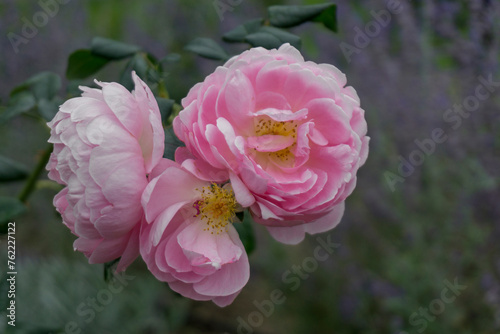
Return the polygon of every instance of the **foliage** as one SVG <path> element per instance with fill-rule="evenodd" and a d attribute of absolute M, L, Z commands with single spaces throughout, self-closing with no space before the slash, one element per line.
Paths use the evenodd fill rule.
<path fill-rule="evenodd" d="M 153 88 L 161 113 L 162 121 L 166 128 L 165 155 L 172 158 L 176 148 L 182 145 L 169 128 L 173 118 L 181 109 L 180 105 L 170 98 L 165 85 L 163 63 L 178 61 L 176 54 L 165 55 L 162 60 L 157 60 L 153 54 L 144 51 L 141 47 L 102 37 L 96 37 L 91 40 L 90 49 L 79 49 L 69 56 L 65 77 L 70 80 L 85 79 L 93 75 L 110 63 L 126 59 L 127 61 L 119 82 L 130 89 L 134 86 L 129 74 L 134 71 Z M 300 38 L 283 30 L 268 26 L 268 22 L 281 27 L 292 27 L 308 21 L 319 21 L 328 26 L 336 25 L 335 4 L 329 4 L 322 6 L 274 6 L 269 8 L 269 21 L 254 20 L 240 28 L 240 37 L 252 46 L 263 46 L 267 48 L 276 48 L 286 42 L 300 48 Z M 54 73 L 44 72 L 30 78 L 12 91 L 9 104 L 0 116 L 2 120 L 6 121 L 15 116 L 36 109 L 41 117 L 50 122 L 57 111 L 62 99 L 56 96 L 61 87 L 61 78 Z M 197 38 L 186 45 L 185 49 L 206 58 L 217 60 L 228 60 L 229 56 L 214 40 L 207 38 Z M 0 175 L 4 174 L 7 181 L 22 179 L 26 176 L 16 162 L 4 159 L 0 164 Z M 251 218 L 247 213 L 240 231 L 243 242 L 249 252 L 254 249 L 254 238 L 250 222 Z M 47 157 L 41 160 L 34 172 L 34 176 L 20 195 L 20 200 L 25 201 L 34 187 L 42 166 L 47 163 Z M 0 207 L 3 220 L 8 220 L 21 212 L 21 206 L 13 206 L 8 211 L 4 205 Z M 247 35 L 242 34 L 246 26 L 250 29 Z M 225 40 L 231 42 L 237 41 L 226 36 Z M 234 32 L 228 34 L 234 36 Z"/>
<path fill-rule="evenodd" d="M 294 247 L 287 247 L 271 242 L 260 226 L 255 229 L 257 246 L 252 255 L 252 282 L 230 307 L 220 310 L 204 303 L 192 303 L 173 294 L 136 262 L 127 273 L 138 277 L 88 324 L 75 313 L 77 306 L 106 286 L 102 266 L 89 266 L 81 254 L 70 253 L 72 236 L 62 225 L 50 205 L 56 190 L 46 188 L 46 179 L 37 180 L 26 206 L 12 196 L 21 193 L 30 172 L 41 158 L 37 142 L 45 143 L 48 137 L 44 124 L 57 110 L 58 102 L 79 94 L 73 88 L 95 77 L 103 81 L 119 81 L 131 88 L 129 72 L 134 69 L 152 87 L 161 107 L 167 142 L 165 156 L 172 158 L 176 147 L 180 145 L 169 125 L 180 107 L 178 102 L 186 90 L 218 64 L 193 57 L 183 52 L 184 44 L 202 31 L 205 37 L 221 33 L 216 13 L 210 16 L 211 2 L 185 1 L 155 2 L 131 1 L 125 9 L 121 1 L 90 1 L 71 8 L 86 11 L 91 34 L 135 42 L 127 45 L 121 59 L 110 59 L 105 55 L 92 53 L 92 43 L 85 33 L 69 30 L 66 41 L 79 37 L 78 46 L 89 45 L 79 57 L 88 62 L 74 79 L 62 78 L 60 87 L 52 73 L 27 81 L 14 90 L 0 109 L 0 135 L 3 140 L 0 207 L 3 216 L 18 221 L 19 257 L 19 326 L 15 333 L 59 332 L 70 318 L 81 321 L 85 333 L 205 333 L 236 332 L 238 316 L 246 319 L 256 308 L 254 302 L 268 300 L 273 289 L 284 290 L 286 298 L 254 333 L 417 333 L 419 328 L 410 323 L 410 316 L 440 297 L 444 279 L 452 281 L 455 277 L 469 287 L 425 328 L 425 334 L 461 333 L 492 334 L 499 331 L 500 298 L 498 206 L 500 183 L 498 176 L 499 124 L 495 111 L 500 107 L 496 94 L 469 117 L 462 127 L 392 193 L 387 187 L 382 172 L 397 168 L 399 157 L 415 148 L 414 141 L 441 124 L 441 113 L 473 92 L 474 75 L 491 73 L 498 79 L 498 40 L 490 23 L 499 19 L 485 1 L 482 5 L 450 0 L 408 4 L 405 16 L 392 17 L 392 21 L 347 68 L 349 83 L 356 87 L 366 113 L 372 139 L 370 158 L 359 174 L 358 188 L 347 201 L 345 220 L 329 235 L 342 246 L 293 290 L 282 279 L 283 273 L 310 257 L 317 245 L 315 236 Z M 303 48 L 307 43 L 321 45 L 321 56 L 340 67 L 347 66 L 336 44 L 340 41 L 353 42 L 353 27 L 362 27 L 373 18 L 370 12 L 387 8 L 384 1 L 365 3 L 338 1 L 343 14 L 338 35 L 325 37 L 315 26 L 302 26 L 286 30 L 271 23 L 269 17 L 251 20 L 250 14 L 261 10 L 263 1 L 241 3 L 220 25 L 224 29 L 222 49 L 230 56 L 251 45 L 247 38 L 263 28 L 272 28 L 301 37 Z M 36 49 L 33 41 L 33 53 L 18 59 L 24 66 L 37 57 L 42 65 L 59 73 L 50 49 L 57 50 L 58 45 Z M 14 3 L 21 17 L 31 18 L 36 8 L 25 2 Z M 54 20 L 45 28 L 55 34 L 63 28 Z M 0 285 L 0 301 L 4 301 L 6 282 L 3 276 Z M 17 143 L 31 146 L 30 157 L 18 148 Z M 74 15 L 58 15 L 57 21 L 73 20 Z M 162 41 L 161 45 L 144 38 L 145 34 Z M 427 47 L 432 51 L 424 57 L 420 47 Z M 19 70 L 12 61 L 3 67 Z M 239 18 L 236 24 L 229 16 Z M 142 49 L 132 49 L 138 43 Z"/>
<path fill-rule="evenodd" d="M 242 24 L 230 31 L 224 34 L 222 38 L 225 42 L 232 43 L 244 43 L 248 44 L 252 47 L 263 47 L 267 49 L 279 48 L 282 44 L 289 43 L 293 46 L 300 49 L 302 41 L 300 37 L 281 28 L 289 28 L 297 26 L 307 22 L 319 22 L 325 25 L 329 30 L 336 31 L 337 26 L 336 9 L 336 5 L 332 3 L 318 5 L 292 6 L 270 6 L 268 9 L 268 18 L 263 18 L 253 19 Z M 198 38 L 190 42 L 185 49 L 191 51 L 205 58 L 225 61 L 230 58 L 224 49 L 218 45 L 215 41 L 207 38 Z"/>

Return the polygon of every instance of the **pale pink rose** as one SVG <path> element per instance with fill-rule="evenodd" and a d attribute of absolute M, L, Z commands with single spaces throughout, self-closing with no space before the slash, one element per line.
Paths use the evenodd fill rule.
<path fill-rule="evenodd" d="M 219 306 L 226 306 L 234 300 L 249 279 L 249 265 L 247 255 L 232 222 L 236 222 L 235 211 L 239 208 L 229 184 L 222 186 L 202 180 L 171 160 L 163 159 L 159 166 L 152 173 L 153 178 L 146 188 L 142 197 L 147 223 L 142 225 L 140 241 L 141 254 L 149 269 L 157 279 L 167 282 L 171 289 L 186 297 L 197 300 L 211 300 Z"/>
<path fill-rule="evenodd" d="M 333 228 L 341 219 L 344 208 L 344 201 L 355 187 L 357 170 L 365 162 L 368 152 L 367 126 L 356 91 L 352 87 L 346 86 L 346 76 L 333 65 L 305 62 L 298 50 L 286 43 L 277 50 L 254 48 L 232 58 L 223 66 L 219 67 L 202 82 L 194 86 L 182 103 L 184 109 L 174 121 L 175 134 L 187 145 L 182 150 L 189 150 L 194 157 L 190 165 L 207 164 L 219 169 L 218 178 L 229 178 L 239 204 L 250 207 L 256 221 L 267 226 L 274 238 L 285 243 L 299 243 L 306 233 L 319 233 Z M 186 157 L 188 153 L 183 152 L 181 156 Z"/>
<path fill-rule="evenodd" d="M 82 96 L 70 99 L 62 105 L 52 121 L 48 124 L 51 129 L 51 136 L 49 142 L 54 144 L 54 149 L 47 167 L 51 179 L 66 186 L 54 199 L 54 205 L 61 214 L 64 222 L 78 238 L 74 244 L 74 248 L 84 253 L 89 259 L 89 263 L 103 263 L 122 257 L 116 270 L 122 270 L 134 260 L 139 253 L 139 241 L 140 223 L 145 215 L 141 205 L 141 195 L 148 182 L 148 175 L 162 158 L 164 147 L 164 135 L 159 110 L 153 94 L 143 81 L 134 73 L 135 90 L 131 93 L 118 83 L 97 83 L 103 89 L 80 88 L 83 92 Z"/>

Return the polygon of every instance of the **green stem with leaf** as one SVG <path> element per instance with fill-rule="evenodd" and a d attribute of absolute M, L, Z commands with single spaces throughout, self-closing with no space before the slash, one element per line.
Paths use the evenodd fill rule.
<path fill-rule="evenodd" d="M 35 189 L 37 181 L 44 170 L 50 158 L 50 153 L 51 155 L 53 148 L 52 143 L 48 148 L 44 150 L 42 155 L 39 160 L 35 168 L 29 176 L 27 180 L 25 185 L 19 194 L 18 198 L 21 202 L 26 203 L 29 197 Z"/>

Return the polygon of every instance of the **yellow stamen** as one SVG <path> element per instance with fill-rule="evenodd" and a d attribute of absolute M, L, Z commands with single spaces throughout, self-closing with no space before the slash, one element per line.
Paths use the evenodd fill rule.
<path fill-rule="evenodd" d="M 235 215 L 235 212 L 237 205 L 232 189 L 228 189 L 221 187 L 215 183 L 213 183 L 209 186 L 203 187 L 200 191 L 201 195 L 201 199 L 192 205 L 199 210 L 195 216 L 199 217 L 206 222 L 207 227 L 203 230 L 218 234 L 226 231 L 226 225 L 231 222 Z"/>
<path fill-rule="evenodd" d="M 277 121 L 270 119 L 265 119 L 261 118 L 258 122 L 255 120 L 255 131 L 257 136 L 270 135 L 292 136 L 294 139 L 294 143 L 290 146 L 281 150 L 274 152 L 269 152 L 269 155 L 279 158 L 282 162 L 293 162 L 295 157 L 292 152 L 296 145 L 297 130 L 298 124 L 294 121 Z"/>

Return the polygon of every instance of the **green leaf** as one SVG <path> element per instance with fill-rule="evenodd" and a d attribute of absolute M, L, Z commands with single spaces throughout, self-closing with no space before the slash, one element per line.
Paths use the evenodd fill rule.
<path fill-rule="evenodd" d="M 333 5 L 333 6 L 324 11 L 319 15 L 313 19 L 313 21 L 318 23 L 322 23 L 325 27 L 334 32 L 338 32 L 337 21 L 337 9 L 336 5 Z"/>
<path fill-rule="evenodd" d="M 267 49 L 279 48 L 282 44 L 289 43 L 293 46 L 299 49 L 301 46 L 301 40 L 299 36 L 289 33 L 281 29 L 273 27 L 263 27 L 255 33 L 249 35 L 244 39 L 254 47 L 261 46 Z"/>
<path fill-rule="evenodd" d="M 312 21 L 323 23 L 327 28 L 333 31 L 337 31 L 336 5 L 332 3 L 325 3 L 327 4 L 309 5 L 301 6 L 297 5 L 283 6 L 282 5 L 272 6 L 268 8 L 269 22 L 276 27 L 287 28 L 297 26 L 305 22 Z"/>
<path fill-rule="evenodd" d="M 129 57 L 141 50 L 139 46 L 128 44 L 110 39 L 105 38 L 101 37 L 95 37 L 91 42 L 91 50 L 93 54 L 99 56 L 114 60 L 117 60 Z"/>
<path fill-rule="evenodd" d="M 222 38 L 224 41 L 232 43 L 237 42 L 244 42 L 247 35 L 257 32 L 261 28 L 263 21 L 262 17 L 258 19 L 252 20 L 238 26 L 232 30 L 224 34 Z"/>
<path fill-rule="evenodd" d="M 0 224 L 2 225 L 12 220 L 13 218 L 26 211 L 26 207 L 19 199 L 12 197 L 0 197 Z"/>
<path fill-rule="evenodd" d="M 171 53 L 162 58 L 162 59 L 158 62 L 162 64 L 165 63 L 176 63 L 180 61 L 181 60 L 181 56 L 177 53 Z"/>
<path fill-rule="evenodd" d="M 58 97 L 56 97 L 51 100 L 43 99 L 39 101 L 37 106 L 38 112 L 46 121 L 51 121 L 59 109 L 59 107 L 63 102 L 63 100 Z"/>
<path fill-rule="evenodd" d="M 161 116 L 162 122 L 164 124 L 165 124 L 172 113 L 173 111 L 173 107 L 175 103 L 175 101 L 171 99 L 156 97 L 156 100 L 158 104 Z"/>
<path fill-rule="evenodd" d="M 282 42 L 276 37 L 268 33 L 262 32 L 259 32 L 248 35 L 245 40 L 254 47 L 263 47 L 267 49 L 272 49 L 279 48 L 282 44 Z"/>
<path fill-rule="evenodd" d="M 282 29 L 266 26 L 268 27 L 263 27 L 259 30 L 262 32 L 268 33 L 276 37 L 280 40 L 282 44 L 286 43 L 290 43 L 293 47 L 300 48 L 301 46 L 301 38 L 298 36 L 288 32 Z"/>
<path fill-rule="evenodd" d="M 248 255 L 255 249 L 255 237 L 253 228 L 254 222 L 252 217 L 249 211 L 245 209 L 244 213 L 242 223 L 238 223 L 232 224 L 236 229 Z"/>
<path fill-rule="evenodd" d="M 37 109 L 42 116 L 47 120 L 52 119 L 56 112 L 61 101 L 56 95 L 61 87 L 61 79 L 57 74 L 50 72 L 42 72 L 30 78 L 17 87 L 11 92 L 8 106 L 2 115 L 0 115 L 0 123 L 19 114 L 26 112 L 37 106 Z M 55 104 L 55 111 L 51 111 L 54 109 Z"/>
<path fill-rule="evenodd" d="M 90 76 L 98 71 L 108 63 L 111 59 L 94 54 L 90 50 L 82 49 L 74 52 L 70 55 L 66 72 L 66 77 L 69 79 L 84 79 Z"/>
<path fill-rule="evenodd" d="M 61 88 L 61 80 L 59 76 L 53 73 L 49 72 L 43 72 L 27 81 L 30 85 L 34 95 L 38 100 L 43 99 L 53 99 Z"/>
<path fill-rule="evenodd" d="M 57 192 L 61 191 L 64 187 L 64 186 L 54 181 L 46 179 L 41 179 L 43 180 L 38 180 L 36 181 L 35 190 L 45 189 L 49 189 L 52 191 Z"/>
<path fill-rule="evenodd" d="M 66 90 L 66 96 L 81 96 L 82 92 L 79 87 L 83 84 L 82 83 L 80 79 L 75 79 L 77 80 L 69 80 L 67 81 Z"/>
<path fill-rule="evenodd" d="M 138 54 L 133 58 L 132 65 L 132 70 L 134 70 L 139 77 L 143 80 L 147 80 L 147 75 L 149 67 L 148 63 L 143 54 Z"/>
<path fill-rule="evenodd" d="M 6 157 L 0 155 L 0 182 L 12 181 L 23 180 L 28 176 L 29 172 L 28 168 L 22 164 Z"/>
<path fill-rule="evenodd" d="M 175 160 L 175 152 L 178 147 L 180 147 L 185 146 L 183 142 L 177 138 L 173 130 L 173 127 L 169 127 L 165 129 L 165 142 L 164 153 L 163 157 L 171 160 Z"/>
<path fill-rule="evenodd" d="M 146 82 L 149 69 L 149 65 L 144 56 L 144 54 L 136 54 L 127 64 L 125 68 L 121 74 L 120 83 L 130 91 L 134 88 L 134 84 L 131 73 L 135 71 L 138 76 Z"/>
<path fill-rule="evenodd" d="M 146 80 L 149 66 L 146 60 L 143 56 L 139 55 L 138 55 L 134 57 L 133 68 L 133 70 L 135 70 L 137 75 L 143 80 Z"/>
<path fill-rule="evenodd" d="M 135 57 L 134 57 L 127 63 L 125 67 L 121 73 L 119 83 L 129 90 L 129 91 L 133 90 L 134 86 L 134 83 L 132 78 L 131 73 L 134 69 L 134 67 Z"/>
<path fill-rule="evenodd" d="M 217 60 L 221 60 L 225 61 L 225 60 L 229 59 L 229 55 L 213 40 L 209 38 L 197 38 L 185 46 L 185 50 L 193 52 L 205 58 Z"/>
<path fill-rule="evenodd" d="M 25 91 L 21 91 L 12 96 L 7 106 L 0 115 L 0 124 L 4 123 L 11 118 L 21 114 L 29 111 L 36 106 L 36 101 L 34 96 L 31 92 Z"/>
<path fill-rule="evenodd" d="M 30 90 L 33 94 L 37 100 L 43 99 L 47 99 L 49 100 L 55 97 L 61 87 L 61 81 L 60 77 L 56 74 L 52 72 L 43 72 L 31 77 L 23 83 L 15 88 L 11 93 L 11 98 L 21 92 Z"/>
<path fill-rule="evenodd" d="M 162 76 L 161 78 L 162 73 L 158 71 L 156 67 L 149 66 L 147 73 L 147 78 L 149 82 L 157 84 L 162 80 Z M 152 88 L 154 87 L 149 87 Z"/>

